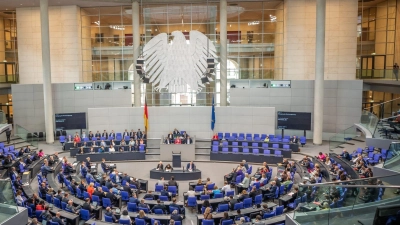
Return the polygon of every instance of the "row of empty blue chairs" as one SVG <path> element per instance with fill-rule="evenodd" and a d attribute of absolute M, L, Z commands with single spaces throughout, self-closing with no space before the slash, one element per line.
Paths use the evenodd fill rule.
<path fill-rule="evenodd" d="M 222 132 L 218 133 L 218 137 L 220 140 L 224 140 L 223 139 L 232 141 L 235 140 L 242 140 L 253 141 L 251 140 L 258 141 L 263 141 L 268 137 L 271 142 L 289 142 L 291 138 L 289 135 L 283 135 L 285 136 L 280 135 L 254 134 L 254 135 L 250 133 L 244 134 L 246 133 L 220 133 Z M 300 139 L 299 140 L 302 145 L 306 143 L 306 137 L 302 136 L 298 138 Z"/>
<path fill-rule="evenodd" d="M 269 149 L 263 149 L 261 153 L 259 148 L 252 148 L 250 153 L 250 149 L 248 148 L 243 148 L 241 152 L 244 154 L 257 154 L 270 155 L 274 155 L 278 157 L 283 157 L 282 155 L 282 151 L 280 150 L 274 150 L 274 154 L 271 154 L 271 150 Z M 239 148 L 235 147 L 232 148 L 232 152 L 228 147 L 222 147 L 222 151 L 219 151 L 219 147 L 217 146 L 212 146 L 211 152 L 214 153 L 226 153 L 224 154 L 233 153 L 239 153 Z"/>

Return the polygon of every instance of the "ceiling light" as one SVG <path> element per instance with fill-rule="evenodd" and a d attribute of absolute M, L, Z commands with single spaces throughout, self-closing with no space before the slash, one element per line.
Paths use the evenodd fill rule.
<path fill-rule="evenodd" d="M 125 30 L 125 26 L 121 25 L 111 25 L 109 26 L 111 29 L 120 30 Z"/>
<path fill-rule="evenodd" d="M 277 21 L 277 17 L 272 15 L 270 15 L 270 21 L 272 22 L 276 22 Z"/>
<path fill-rule="evenodd" d="M 95 21 L 94 24 L 97 24 L 95 25 L 100 26 L 100 21 Z"/>

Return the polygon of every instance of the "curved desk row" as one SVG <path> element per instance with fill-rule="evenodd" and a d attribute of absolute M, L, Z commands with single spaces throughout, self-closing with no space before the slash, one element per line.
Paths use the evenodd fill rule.
<path fill-rule="evenodd" d="M 63 146 L 63 150 L 70 150 L 71 148 L 75 148 L 73 142 L 65 142 Z M 104 141 L 107 146 L 110 146 L 111 141 L 107 140 Z M 96 146 L 100 146 L 101 141 L 99 140 L 97 140 L 96 142 L 95 140 Z M 87 146 L 91 147 L 90 146 L 92 145 L 93 141 L 87 141 Z M 114 140 L 114 144 L 117 145 L 119 145 L 121 141 L 118 141 Z M 85 141 L 82 141 L 76 145 L 79 147 L 84 143 L 84 142 Z M 127 145 L 130 142 L 126 142 Z M 146 142 L 146 139 L 143 141 Z"/>
<path fill-rule="evenodd" d="M 115 145 L 114 148 L 116 152 L 120 152 L 119 151 L 121 147 L 125 150 L 122 152 L 131 152 L 129 151 L 138 152 L 145 152 L 144 150 L 140 151 L 139 150 L 139 149 L 129 146 L 121 146 Z M 75 157 L 78 153 L 79 152 L 79 148 L 71 148 L 70 151 L 70 155 L 71 157 Z M 90 153 L 90 148 L 92 147 L 84 147 L 83 149 L 84 153 Z M 98 152 L 101 147 L 99 146 L 95 146 L 97 147 L 93 147 L 94 153 L 100 153 Z M 107 154 L 109 151 L 109 147 L 104 147 L 104 150 Z"/>
<path fill-rule="evenodd" d="M 241 214 L 247 216 L 254 213 L 260 213 L 263 209 L 263 207 L 259 207 L 261 208 L 251 208 L 241 209 Z M 214 224 L 219 224 L 220 219 L 222 219 L 224 215 L 224 212 L 219 212 L 215 213 L 212 213 L 212 216 L 214 220 Z M 238 215 L 237 211 L 236 210 L 234 211 L 229 211 L 228 213 L 229 217 L 233 219 L 234 217 Z M 266 204 L 269 209 L 271 209 L 276 206 L 278 205 L 272 202 L 267 202 L 269 203 L 263 203 L 263 205 Z M 204 217 L 202 214 L 198 214 L 197 217 L 197 224 L 200 225 Z"/>
<path fill-rule="evenodd" d="M 251 154 L 235 153 L 215 153 L 211 152 L 210 155 L 210 160 L 221 161 L 242 162 L 240 161 L 245 160 L 248 162 L 257 163 L 261 163 L 266 162 L 269 164 L 275 164 L 280 163 L 284 160 L 282 155 L 278 156 L 273 155 L 255 154 L 249 153 Z"/>
<path fill-rule="evenodd" d="M 228 145 L 233 145 L 233 142 L 238 142 L 238 146 L 242 146 L 243 144 L 241 143 L 246 142 L 248 143 L 248 146 L 252 146 L 254 142 L 255 143 L 258 145 L 255 147 L 262 147 L 264 143 L 264 147 L 267 143 L 268 147 L 269 148 L 273 148 L 274 143 L 275 144 L 278 144 L 279 147 L 277 148 L 283 148 L 283 145 L 289 145 L 289 149 L 290 149 L 294 152 L 298 152 L 299 146 L 299 144 L 295 143 L 274 142 L 254 141 L 249 141 L 243 140 L 241 141 L 238 140 L 234 141 L 227 141 L 228 143 Z M 213 139 L 211 142 L 211 146 L 213 143 Z"/>
<path fill-rule="evenodd" d="M 342 166 L 347 173 L 349 176 L 350 174 L 351 179 L 360 179 L 360 175 L 359 175 L 356 170 L 355 172 L 351 165 L 353 163 L 345 159 L 338 157 L 338 155 L 334 153 L 330 153 L 329 156 L 330 158 L 334 160 Z"/>
<path fill-rule="evenodd" d="M 267 149 L 259 147 L 245 146 L 244 147 L 240 146 L 225 146 L 228 148 L 228 152 L 233 152 L 233 148 L 237 148 L 238 152 L 241 153 L 242 153 L 244 148 L 245 148 L 249 149 L 250 155 L 253 151 L 253 149 L 258 149 L 261 155 L 262 154 L 264 153 L 264 150 L 269 150 L 271 155 L 275 155 L 275 151 L 280 151 L 284 158 L 291 158 L 291 156 L 292 150 L 288 149 L 280 149 L 282 148 L 277 149 L 269 148 Z M 224 147 L 224 146 L 218 146 L 218 151 L 221 153 Z M 213 151 L 213 147 L 215 146 L 211 146 L 211 151 Z"/>
<path fill-rule="evenodd" d="M 201 179 L 201 171 L 197 169 L 194 171 L 190 172 L 186 170 L 185 171 L 181 170 L 175 170 L 175 169 L 170 172 L 168 172 L 161 170 L 152 169 L 151 171 L 150 169 L 150 178 L 153 179 L 159 179 L 163 176 L 165 180 L 170 180 L 173 175 L 175 179 L 176 180 L 181 181 L 188 180 L 192 180 Z"/>
<path fill-rule="evenodd" d="M 98 153 L 78 154 L 76 156 L 76 161 L 86 161 L 86 157 L 90 157 L 92 163 L 93 162 L 101 162 L 103 157 L 107 161 L 117 161 L 136 160 L 145 160 L 145 152 L 115 152 L 113 153 Z"/>
<path fill-rule="evenodd" d="M 17 166 L 19 162 L 18 160 L 15 160 L 13 161 L 9 164 L 2 165 L 0 166 L 2 169 L 2 177 L 0 178 L 5 179 L 9 177 L 9 175 L 8 170 L 13 167 L 17 167 Z M 36 152 L 37 151 L 32 151 L 29 153 L 25 153 L 22 157 L 23 160 L 25 161 L 26 158 L 31 156 L 35 154 Z"/>

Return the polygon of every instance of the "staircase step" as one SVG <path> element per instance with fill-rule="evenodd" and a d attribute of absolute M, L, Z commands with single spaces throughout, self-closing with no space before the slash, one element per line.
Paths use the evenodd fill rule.
<path fill-rule="evenodd" d="M 158 155 L 150 155 L 146 154 L 146 161 L 151 160 L 160 160 L 160 156 Z"/>
<path fill-rule="evenodd" d="M 208 154 L 210 153 L 210 148 L 205 149 L 201 148 L 201 149 L 196 148 L 195 151 L 196 154 L 204 153 L 203 154 L 205 153 Z"/>

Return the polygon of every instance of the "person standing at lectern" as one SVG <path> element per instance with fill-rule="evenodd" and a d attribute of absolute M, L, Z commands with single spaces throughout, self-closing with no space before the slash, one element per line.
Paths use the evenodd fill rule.
<path fill-rule="evenodd" d="M 187 164 L 187 168 L 186 169 L 191 172 L 195 170 L 196 170 L 195 164 L 194 164 L 192 160 L 191 162 Z"/>
<path fill-rule="evenodd" d="M 162 161 L 160 161 L 157 165 L 156 170 L 163 170 L 164 169 Z"/>

